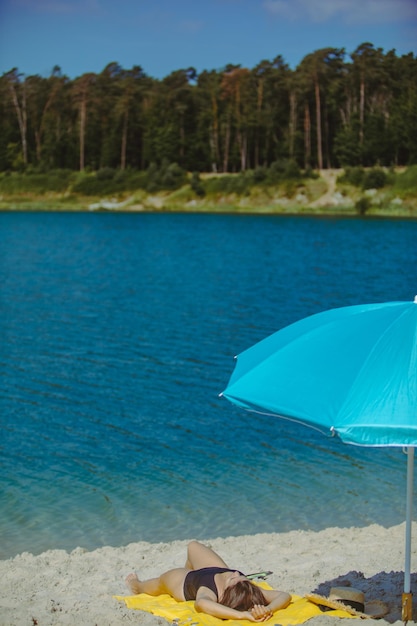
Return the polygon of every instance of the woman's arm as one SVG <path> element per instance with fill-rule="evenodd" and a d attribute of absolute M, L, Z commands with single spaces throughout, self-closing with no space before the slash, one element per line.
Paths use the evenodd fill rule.
<path fill-rule="evenodd" d="M 220 604 L 206 595 L 201 595 L 196 600 L 194 605 L 197 612 L 202 612 L 215 617 L 223 619 L 246 619 L 252 621 L 263 621 L 264 617 L 258 618 L 249 611 L 238 611 L 229 607 Z"/>
<path fill-rule="evenodd" d="M 276 590 L 266 590 L 262 589 L 263 594 L 268 603 L 266 607 L 271 612 L 281 609 L 286 608 L 290 604 L 291 600 L 291 595 L 285 592 L 280 591 Z"/>
<path fill-rule="evenodd" d="M 275 590 L 262 590 L 263 595 L 268 603 L 267 606 L 256 605 L 250 611 L 240 611 L 223 605 L 217 602 L 214 595 L 208 589 L 200 588 L 194 605 L 197 612 L 201 612 L 223 619 L 246 619 L 255 622 L 264 621 L 272 616 L 274 611 L 285 608 L 291 602 L 291 597 L 288 593 Z"/>

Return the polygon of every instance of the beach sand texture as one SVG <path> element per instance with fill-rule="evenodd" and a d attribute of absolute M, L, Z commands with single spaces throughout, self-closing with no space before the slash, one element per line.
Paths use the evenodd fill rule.
<path fill-rule="evenodd" d="M 0 594 L 0 625 L 5 626 L 47 626 L 51 625 L 92 626 L 115 626 L 119 624 L 135 624 L 141 626 L 152 626 L 168 624 L 165 620 L 142 611 L 127 609 L 123 603 L 116 600 L 113 595 L 129 595 L 124 582 L 126 575 L 133 570 L 145 578 L 155 576 L 167 569 L 184 564 L 187 541 L 176 541 L 169 543 L 137 542 L 124 547 L 105 547 L 89 552 L 79 547 L 70 553 L 62 550 L 51 550 L 37 556 L 26 553 L 0 562 L 1 589 Z M 295 531 L 279 534 L 262 534 L 206 540 L 230 565 L 248 573 L 268 569 L 274 572 L 267 580 L 272 586 L 300 596 L 313 591 L 327 595 L 330 587 L 350 584 L 364 591 L 367 600 L 380 599 L 389 605 L 390 613 L 381 620 L 362 619 L 360 624 L 401 622 L 401 597 L 403 582 L 405 524 L 389 528 L 373 525 L 363 528 L 331 528 L 318 532 Z M 326 613 L 309 621 L 315 626 L 327 626 L 341 620 Z M 413 548 L 410 571 L 415 572 L 417 561 L 417 550 Z M 417 574 L 412 574 L 412 590 L 416 588 Z M 413 524 L 413 535 L 417 536 L 417 524 Z M 417 619 L 417 606 L 414 606 L 414 619 Z"/>

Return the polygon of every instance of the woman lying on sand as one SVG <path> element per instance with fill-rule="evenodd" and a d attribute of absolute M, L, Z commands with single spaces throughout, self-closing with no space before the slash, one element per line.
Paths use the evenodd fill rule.
<path fill-rule="evenodd" d="M 188 546 L 187 553 L 187 560 L 184 567 L 170 570 L 158 577 L 144 581 L 140 581 L 135 573 L 129 574 L 126 579 L 127 585 L 133 594 L 145 593 L 154 596 L 168 594 L 178 601 L 195 600 L 195 608 L 198 612 L 202 612 L 223 619 L 245 619 L 256 622 L 263 621 L 270 618 L 275 611 L 287 607 L 292 597 L 287 593 L 275 590 L 264 590 L 250 582 L 241 572 L 229 569 L 226 563 L 211 549 L 196 541 L 192 541 Z"/>

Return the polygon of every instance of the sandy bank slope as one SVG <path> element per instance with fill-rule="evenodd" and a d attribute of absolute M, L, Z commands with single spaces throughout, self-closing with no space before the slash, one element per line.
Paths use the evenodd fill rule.
<path fill-rule="evenodd" d="M 114 594 L 125 595 L 124 576 L 134 569 L 147 578 L 175 566 L 183 565 L 187 541 L 176 542 L 153 544 L 141 542 L 120 548 L 105 547 L 88 553 L 79 548 L 70 553 L 57 549 L 35 556 L 26 553 L 0 563 L 1 590 L 0 595 L 0 625 L 5 626 L 63 625 L 80 626 L 115 626 L 119 624 L 134 624 L 142 626 L 154 626 L 168 623 L 160 618 L 138 611 L 129 610 L 112 598 Z M 367 599 L 378 598 L 388 602 L 392 608 L 386 619 L 390 622 L 400 619 L 400 609 L 404 561 L 404 525 L 386 529 L 376 525 L 365 528 L 329 529 L 319 532 L 295 531 L 283 534 L 269 534 L 206 540 L 232 566 L 250 572 L 269 569 L 275 572 L 268 579 L 272 586 L 302 595 L 311 591 L 327 592 L 330 586 L 348 581 L 365 592 Z M 309 622 L 315 626 L 330 625 L 341 621 L 326 614 Z M 416 569 L 417 551 L 413 550 L 412 571 Z M 360 620 L 361 626 L 376 621 Z M 415 590 L 417 579 L 413 574 L 412 583 Z M 417 524 L 413 531 L 417 537 Z M 380 626 L 387 622 L 379 620 Z M 413 614 L 417 617 L 417 606 Z"/>

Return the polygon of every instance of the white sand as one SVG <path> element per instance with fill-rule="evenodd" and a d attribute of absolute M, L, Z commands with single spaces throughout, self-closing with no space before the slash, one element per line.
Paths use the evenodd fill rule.
<path fill-rule="evenodd" d="M 127 609 L 124 604 L 114 599 L 113 595 L 128 595 L 124 582 L 125 576 L 134 569 L 144 578 L 152 577 L 167 569 L 184 564 L 187 540 L 154 544 L 139 542 L 120 548 L 105 547 L 91 552 L 78 548 L 70 553 L 60 550 L 51 550 L 37 556 L 26 553 L 0 562 L 0 625 L 5 626 L 65 625 L 78 626 L 115 626 L 119 624 L 135 624 L 141 626 L 167 625 L 166 621 L 145 612 Z M 389 603 L 390 613 L 382 620 L 377 620 L 380 626 L 401 619 L 401 597 L 403 581 L 405 525 L 386 529 L 375 524 L 366 528 L 330 529 L 319 532 L 295 531 L 283 534 L 262 534 L 221 539 L 206 540 L 230 565 L 248 573 L 268 569 L 274 572 L 267 580 L 273 587 L 301 595 L 312 591 L 327 592 L 331 586 L 349 583 L 365 592 L 367 600 L 377 598 Z M 326 613 L 308 622 L 315 626 L 327 626 L 341 620 Z M 413 550 L 411 572 L 416 571 L 417 551 Z M 367 619 L 360 620 L 361 626 L 378 623 Z M 412 588 L 416 589 L 417 576 L 412 574 Z M 412 531 L 417 537 L 417 524 Z M 417 605 L 414 610 L 414 619 L 417 615 Z"/>

